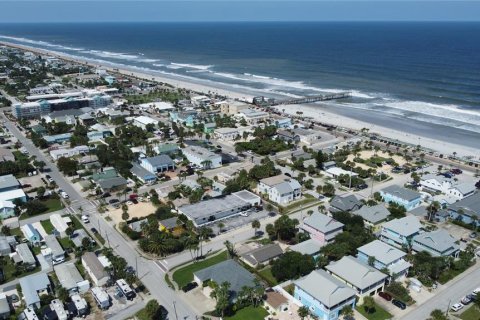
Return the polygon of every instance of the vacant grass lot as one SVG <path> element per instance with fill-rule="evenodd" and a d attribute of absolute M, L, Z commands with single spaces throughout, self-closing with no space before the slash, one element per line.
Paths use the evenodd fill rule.
<path fill-rule="evenodd" d="M 238 311 L 234 315 L 230 317 L 226 317 L 225 319 L 234 320 L 263 320 L 268 314 L 268 312 L 264 309 L 262 307 L 258 307 L 254 308 L 253 306 L 249 306 Z"/>
<path fill-rule="evenodd" d="M 193 273 L 195 272 L 216 264 L 223 261 L 227 260 L 228 256 L 227 252 L 225 251 L 212 257 L 207 259 L 190 264 L 180 268 L 173 273 L 173 279 L 177 284 L 181 288 L 187 284 L 193 281 Z"/>
<path fill-rule="evenodd" d="M 356 306 L 356 310 L 360 313 L 366 318 L 370 320 L 382 320 L 391 319 L 393 316 L 385 310 L 375 303 L 375 307 L 374 308 L 375 312 L 369 313 L 368 314 L 363 306 L 364 305 Z"/>

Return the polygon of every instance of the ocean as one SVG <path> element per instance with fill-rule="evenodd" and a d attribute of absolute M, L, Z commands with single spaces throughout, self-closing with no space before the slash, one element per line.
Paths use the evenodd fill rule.
<path fill-rule="evenodd" d="M 216 83 L 220 86 L 241 92 L 260 94 L 271 97 L 296 97 L 351 90 L 353 95 L 350 99 L 318 104 L 319 108 L 395 129 L 412 130 L 433 138 L 445 137 L 447 141 L 480 148 L 480 46 L 480 23 L 361 22 L 275 23 L 250 23 L 140 23 L 0 24 L 0 40 L 46 49 L 96 62 L 137 69 L 141 71 L 208 84 Z"/>

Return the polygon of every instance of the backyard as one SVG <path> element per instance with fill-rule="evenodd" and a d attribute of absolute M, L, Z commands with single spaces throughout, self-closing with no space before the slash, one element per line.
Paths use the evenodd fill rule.
<path fill-rule="evenodd" d="M 269 314 L 266 310 L 261 307 L 256 307 L 250 306 L 237 311 L 233 316 L 229 317 L 224 318 L 226 319 L 233 320 L 262 320 Z"/>
<path fill-rule="evenodd" d="M 480 319 L 480 313 L 479 308 L 478 308 L 474 305 L 473 305 L 467 309 L 462 313 L 460 314 L 459 318 L 463 320 L 476 320 Z"/>
<path fill-rule="evenodd" d="M 180 268 L 173 273 L 173 279 L 177 284 L 181 288 L 193 281 L 193 273 L 226 260 L 227 260 L 228 256 L 226 251 L 221 253 L 204 260 L 193 263 Z"/>

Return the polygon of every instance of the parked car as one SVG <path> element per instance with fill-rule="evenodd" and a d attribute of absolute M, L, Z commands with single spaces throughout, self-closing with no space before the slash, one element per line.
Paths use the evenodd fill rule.
<path fill-rule="evenodd" d="M 469 237 L 472 238 L 472 239 L 477 237 L 477 233 L 475 232 L 473 232 L 469 234 Z"/>
<path fill-rule="evenodd" d="M 86 215 L 82 215 L 81 218 L 83 223 L 89 223 L 89 217 Z"/>
<path fill-rule="evenodd" d="M 461 303 L 454 303 L 456 304 L 452 305 L 450 309 L 455 312 L 459 311 L 460 310 L 464 307 Z"/>
<path fill-rule="evenodd" d="M 114 204 L 118 202 L 119 202 L 119 200 L 115 198 L 114 199 L 110 199 L 108 202 L 110 203 L 108 204 Z"/>
<path fill-rule="evenodd" d="M 267 214 L 271 217 L 275 217 L 276 215 L 276 213 L 272 211 Z"/>
<path fill-rule="evenodd" d="M 472 299 L 467 295 L 468 296 L 463 297 L 460 302 L 464 305 L 468 305 L 471 301 L 472 303 Z"/>
<path fill-rule="evenodd" d="M 452 169 L 451 168 L 450 172 L 456 175 L 462 174 L 464 172 L 460 169 L 456 168 Z"/>
<path fill-rule="evenodd" d="M 182 286 L 182 291 L 186 292 L 190 291 L 198 286 L 199 285 L 195 282 L 191 282 L 189 283 L 183 287 Z"/>
<path fill-rule="evenodd" d="M 368 185 L 364 183 L 358 185 L 354 188 L 357 190 L 363 190 L 369 187 L 368 186 Z"/>
<path fill-rule="evenodd" d="M 100 196 L 102 197 L 100 198 L 106 198 L 111 196 L 112 195 L 108 192 L 106 192 Z"/>
<path fill-rule="evenodd" d="M 379 292 L 378 295 L 387 301 L 391 301 L 392 299 L 392 297 L 389 293 L 385 292 L 381 291 L 383 292 Z"/>
<path fill-rule="evenodd" d="M 94 228 L 89 229 L 93 232 L 91 233 L 98 234 L 98 230 L 95 228 Z"/>
<path fill-rule="evenodd" d="M 405 310 L 407 306 L 406 305 L 405 303 L 399 300 L 395 299 L 393 299 L 392 301 L 392 305 L 393 304 L 399 308 L 403 310 Z"/>
<path fill-rule="evenodd" d="M 54 182 L 53 178 L 49 175 L 46 175 L 45 177 L 49 183 L 53 183 Z"/>

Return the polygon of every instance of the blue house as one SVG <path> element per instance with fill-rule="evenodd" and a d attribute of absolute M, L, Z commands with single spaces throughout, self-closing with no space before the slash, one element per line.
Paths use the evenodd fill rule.
<path fill-rule="evenodd" d="M 292 122 L 290 118 L 283 118 L 275 120 L 275 126 L 278 128 L 288 128 L 292 126 Z"/>
<path fill-rule="evenodd" d="M 43 138 L 45 139 L 48 144 L 53 144 L 57 143 L 59 144 L 61 143 L 70 141 L 72 134 L 70 133 L 63 133 L 65 134 L 60 134 L 48 136 L 44 136 Z"/>
<path fill-rule="evenodd" d="M 380 240 L 386 243 L 400 248 L 405 247 L 410 247 L 413 237 L 419 234 L 422 227 L 417 217 L 413 216 L 409 216 L 399 219 L 394 219 L 387 222 L 382 225 L 380 236 Z"/>
<path fill-rule="evenodd" d="M 188 127 L 193 127 L 195 120 L 196 122 L 197 112 L 195 111 L 189 111 L 185 112 L 170 112 L 170 120 L 177 123 L 181 123 L 184 124 Z"/>
<path fill-rule="evenodd" d="M 369 258 L 372 257 L 375 259 L 372 266 L 379 270 L 388 269 L 390 274 L 395 280 L 406 276 L 411 265 L 404 259 L 407 254 L 403 251 L 379 240 L 375 240 L 367 244 L 358 248 L 357 258 L 365 263 L 369 264 Z"/>
<path fill-rule="evenodd" d="M 43 239 L 36 228 L 31 224 L 27 224 L 23 226 L 22 225 L 21 229 L 25 237 L 28 241 L 34 245 L 39 245 L 40 243 Z"/>
<path fill-rule="evenodd" d="M 472 224 L 475 219 L 476 226 L 480 226 L 480 192 L 478 192 L 461 200 L 450 205 L 447 210 L 451 218 L 461 221 L 468 224 Z"/>
<path fill-rule="evenodd" d="M 294 282 L 295 286 L 294 294 L 294 298 L 298 300 L 304 306 L 308 308 L 310 312 L 322 320 L 335 320 L 339 318 L 340 312 L 344 306 L 349 305 L 354 309 L 356 300 L 355 290 L 323 270 L 314 270 L 308 275 Z"/>
<path fill-rule="evenodd" d="M 419 206 L 421 202 L 421 194 L 415 191 L 401 187 L 397 185 L 392 185 L 381 190 L 380 189 L 380 194 L 383 198 L 385 202 L 389 203 L 392 202 L 402 206 L 408 211 L 409 211 Z"/>

